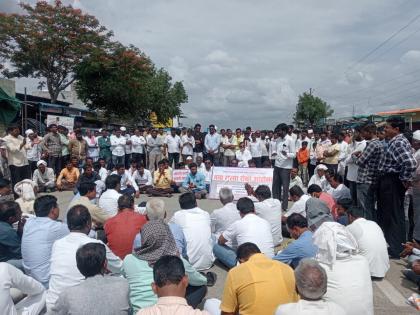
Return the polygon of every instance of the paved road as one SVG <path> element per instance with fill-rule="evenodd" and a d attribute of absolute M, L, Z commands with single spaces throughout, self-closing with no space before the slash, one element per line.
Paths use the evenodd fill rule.
<path fill-rule="evenodd" d="M 416 286 L 402 277 L 401 270 L 405 268 L 405 261 L 401 260 L 392 260 L 390 269 L 385 279 L 381 281 L 373 283 L 375 314 L 394 315 L 396 314 L 401 315 L 416 314 L 415 308 L 407 305 L 406 300 L 411 294 L 417 292 Z M 215 272 L 218 276 L 217 284 L 209 289 L 208 297 L 213 298 L 221 298 L 223 290 L 224 283 L 226 276 L 226 270 L 221 266 L 216 264 L 211 270 Z M 60 207 L 60 218 L 64 218 L 69 203 L 72 197 L 72 193 L 68 192 L 57 192 L 53 194 L 58 198 Z M 179 209 L 177 194 L 170 198 L 165 198 L 167 217 L 170 218 L 173 212 Z M 198 203 L 201 208 L 207 211 L 211 212 L 215 209 L 221 207 L 221 202 L 213 200 L 199 200 Z M 147 201 L 149 198 L 143 195 L 137 200 L 137 204 L 142 201 Z"/>

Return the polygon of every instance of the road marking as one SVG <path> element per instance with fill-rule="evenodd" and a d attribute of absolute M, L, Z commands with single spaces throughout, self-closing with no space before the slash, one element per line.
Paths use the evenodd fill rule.
<path fill-rule="evenodd" d="M 406 306 L 407 306 L 406 299 L 388 280 L 384 279 L 381 281 L 376 281 L 374 282 L 376 285 L 382 292 L 394 305 L 399 307 Z"/>

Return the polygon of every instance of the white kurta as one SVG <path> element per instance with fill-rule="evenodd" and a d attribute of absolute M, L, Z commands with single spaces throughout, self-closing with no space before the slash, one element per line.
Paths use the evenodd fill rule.
<path fill-rule="evenodd" d="M 335 264 L 331 267 L 322 263 L 319 264 L 326 270 L 328 281 L 327 292 L 323 298 L 327 301 L 337 303 L 344 309 L 347 315 L 374 315 L 373 302 L 372 282 L 370 275 L 368 263 L 365 257 L 358 255 L 354 255 L 350 257 L 336 260 Z"/>
<path fill-rule="evenodd" d="M 360 253 L 363 256 L 368 260 L 370 272 L 371 276 L 383 278 L 390 267 L 386 241 L 383 232 L 376 222 L 364 219 L 364 218 L 357 219 L 351 224 L 347 226 L 348 231 L 353 235 L 357 242 L 359 247 Z"/>

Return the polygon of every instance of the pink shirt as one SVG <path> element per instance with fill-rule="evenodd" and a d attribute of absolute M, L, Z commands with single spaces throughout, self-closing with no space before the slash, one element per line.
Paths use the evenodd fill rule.
<path fill-rule="evenodd" d="M 336 202 L 335 201 L 331 195 L 325 192 L 321 192 L 319 199 L 325 202 L 328 206 L 334 218 L 337 218 Z"/>
<path fill-rule="evenodd" d="M 186 302 L 185 298 L 177 297 L 160 297 L 155 305 L 144 309 L 140 309 L 137 313 L 137 315 L 212 315 L 206 311 L 202 311 L 197 309 L 194 309 L 190 306 Z"/>

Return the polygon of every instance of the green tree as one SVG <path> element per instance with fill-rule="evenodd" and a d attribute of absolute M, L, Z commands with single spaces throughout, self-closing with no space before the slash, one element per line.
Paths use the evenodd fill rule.
<path fill-rule="evenodd" d="M 307 125 L 313 125 L 322 118 L 326 118 L 331 116 L 334 112 L 332 108 L 324 101 L 320 98 L 308 93 L 304 93 L 299 96 L 299 100 L 296 106 L 296 111 L 293 118 L 295 123 L 300 123 L 302 122 Z"/>
<path fill-rule="evenodd" d="M 109 118 L 116 116 L 127 121 L 135 122 L 149 117 L 151 112 L 156 112 L 158 121 L 163 123 L 173 117 L 181 114 L 180 106 L 188 100 L 185 90 L 181 82 L 171 83 L 171 78 L 165 69 L 156 70 L 151 60 L 137 48 L 132 46 L 126 47 L 118 43 L 114 43 L 105 51 L 99 51 L 82 61 L 76 69 L 78 80 L 76 84 L 76 90 L 79 96 L 88 106 L 92 110 L 102 110 L 105 116 Z"/>
<path fill-rule="evenodd" d="M 59 93 L 76 80 L 75 68 L 81 61 L 94 52 L 101 49 L 108 41 L 113 34 L 101 26 L 96 18 L 70 6 L 66 6 L 57 0 L 52 4 L 42 1 L 37 2 L 35 6 L 21 3 L 21 7 L 27 12 L 23 15 L 13 14 L 0 14 L 0 58 L 4 58 L 10 62 L 12 69 L 4 69 L 3 74 L 7 77 L 30 77 L 39 79 L 41 84 L 45 83 L 53 103 L 57 100 Z"/>

